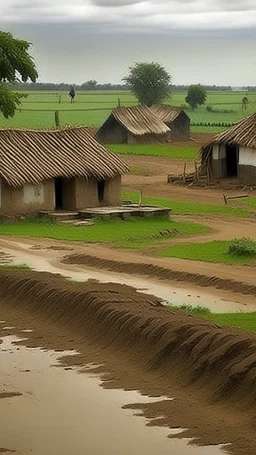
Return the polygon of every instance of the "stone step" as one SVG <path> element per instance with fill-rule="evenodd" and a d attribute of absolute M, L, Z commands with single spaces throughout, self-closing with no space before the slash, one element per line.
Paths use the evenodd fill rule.
<path fill-rule="evenodd" d="M 64 212 L 66 211 L 60 212 L 44 212 L 42 211 L 39 213 L 42 217 L 43 215 L 48 217 L 54 222 L 71 221 L 73 221 L 79 219 L 79 213 L 77 212 L 68 212 L 70 211 Z"/>

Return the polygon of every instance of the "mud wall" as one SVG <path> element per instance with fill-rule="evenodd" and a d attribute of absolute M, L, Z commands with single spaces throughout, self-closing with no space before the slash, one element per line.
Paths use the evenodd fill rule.
<path fill-rule="evenodd" d="M 100 142 L 106 144 L 127 143 L 127 132 L 125 128 L 115 120 L 113 116 L 110 116 L 109 118 L 102 126 L 98 131 L 96 135 L 96 139 Z"/>
<path fill-rule="evenodd" d="M 171 130 L 171 140 L 175 141 L 184 140 L 189 140 L 190 138 L 190 120 L 188 116 L 184 113 L 182 113 L 172 122 L 167 124 L 167 125 Z"/>
<path fill-rule="evenodd" d="M 53 210 L 55 205 L 54 190 L 54 180 L 52 179 L 37 185 L 24 185 L 24 187 L 15 188 L 8 186 L 2 179 L 1 184 L 1 196 L 0 213 L 1 215 L 24 214 L 34 213 L 41 210 Z"/>
<path fill-rule="evenodd" d="M 256 167 L 251 165 L 240 165 L 239 163 L 238 168 L 238 174 L 239 182 L 246 185 L 256 185 Z"/>
<path fill-rule="evenodd" d="M 92 179 L 86 180 L 87 179 L 80 177 L 82 178 L 76 178 L 75 180 L 76 196 L 76 209 L 81 209 L 89 207 L 95 207 L 99 205 L 98 194 L 97 184 L 97 180 L 96 179 Z"/>
<path fill-rule="evenodd" d="M 105 181 L 104 197 L 103 204 L 106 205 L 119 205 L 121 202 L 121 176 L 118 176 L 114 179 L 110 179 Z"/>
<path fill-rule="evenodd" d="M 168 142 L 169 135 L 167 134 L 169 133 L 163 134 L 158 134 L 160 135 L 152 134 L 145 134 L 140 136 L 136 136 L 130 133 L 128 133 L 128 141 L 127 139 L 128 144 L 141 144 L 160 143 L 164 143 Z"/>

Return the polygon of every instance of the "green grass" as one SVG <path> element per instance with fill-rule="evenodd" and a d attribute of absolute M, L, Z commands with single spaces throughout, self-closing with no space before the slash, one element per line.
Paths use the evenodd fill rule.
<path fill-rule="evenodd" d="M 248 198 L 233 200 L 232 203 L 233 206 L 240 206 L 244 208 L 247 208 L 256 210 L 256 197 L 248 197 Z M 231 202 L 232 201 L 229 201 L 229 205 Z"/>
<path fill-rule="evenodd" d="M 0 266 L 0 270 L 31 270 L 31 269 L 28 265 L 24 264 L 16 264 L 18 265 L 12 264 L 1 264 Z"/>
<path fill-rule="evenodd" d="M 147 196 L 143 196 L 142 204 L 154 205 L 158 205 L 156 206 L 171 208 L 174 215 L 210 215 L 242 217 L 247 217 L 250 215 L 250 211 L 246 208 L 235 207 L 227 205 L 207 204 L 198 203 L 167 199 L 165 198 L 158 198 Z M 139 199 L 139 193 L 133 192 L 123 192 L 122 195 L 123 200 L 129 200 L 136 203 Z"/>
<path fill-rule="evenodd" d="M 30 219 L 23 221 L 6 224 L 7 223 L 0 224 L 0 235 L 9 235 L 16 236 L 52 238 L 60 240 L 88 242 L 89 243 L 109 243 L 126 248 L 136 249 L 146 247 L 159 241 L 158 238 L 154 238 L 160 231 L 176 229 L 180 235 L 186 235 L 204 233 L 208 232 L 209 228 L 199 224 L 188 222 L 177 222 L 162 218 L 143 219 L 143 218 L 132 217 L 125 221 L 118 219 L 112 219 L 108 221 L 96 221 L 93 226 L 85 226 L 60 225 L 43 222 L 36 222 Z"/>
<path fill-rule="evenodd" d="M 108 146 L 106 147 L 115 153 L 124 155 L 147 156 L 156 156 L 187 160 L 193 160 L 198 159 L 198 148 L 189 146 L 185 147 L 180 147 L 168 145 L 160 144 L 141 144 L 137 145 L 123 144 L 106 145 Z"/>
<path fill-rule="evenodd" d="M 248 264 L 256 262 L 256 258 L 251 257 L 247 255 L 231 255 L 228 253 L 228 249 L 232 241 L 212 241 L 214 242 L 198 243 L 181 243 L 169 246 L 165 248 L 160 252 L 161 256 L 168 257 L 179 258 L 184 259 L 219 263 L 234 264 Z"/>
<path fill-rule="evenodd" d="M 125 91 L 118 92 L 110 91 L 82 92 L 77 92 L 76 101 L 73 106 L 69 101 L 67 92 L 60 92 L 29 91 L 27 98 L 23 100 L 19 110 L 13 119 L 5 119 L 2 115 L 0 118 L 0 127 L 48 128 L 54 128 L 54 111 L 59 110 L 60 114 L 60 122 L 62 126 L 69 124 L 80 124 L 94 126 L 98 126 L 104 122 L 112 109 L 117 106 L 119 97 L 122 106 L 136 105 L 137 101 L 131 92 Z M 193 111 L 187 107 L 185 110 L 191 119 L 192 123 L 229 123 L 236 122 L 246 116 L 255 111 L 256 93 L 248 93 L 249 105 L 247 111 L 242 110 L 241 102 L 246 92 L 209 92 L 207 94 L 207 99 L 206 104 Z M 172 95 L 171 101 L 167 98 L 165 103 L 170 103 L 175 106 L 185 106 L 186 91 L 175 91 Z M 218 127 L 192 126 L 192 132 L 218 132 L 226 128 Z M 208 112 L 205 107 L 210 104 L 216 112 Z M 60 105 L 58 102 L 58 95 L 62 93 L 62 101 Z M 223 113 L 224 109 L 232 110 L 233 112 Z"/>
<path fill-rule="evenodd" d="M 169 305 L 170 310 L 184 311 L 188 313 L 193 314 L 196 316 L 201 317 L 208 320 L 220 325 L 229 326 L 239 328 L 248 331 L 252 332 L 256 332 L 256 312 L 244 313 L 246 312 L 228 313 L 215 313 L 211 312 L 208 308 L 200 307 L 193 307 L 189 305 L 182 305 L 181 307 Z"/>

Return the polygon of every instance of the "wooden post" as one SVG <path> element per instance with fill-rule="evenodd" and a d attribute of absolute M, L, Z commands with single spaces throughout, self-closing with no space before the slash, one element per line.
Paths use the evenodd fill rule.
<path fill-rule="evenodd" d="M 55 124 L 56 128 L 59 128 L 60 124 L 59 117 L 59 111 L 55 111 Z"/>
<path fill-rule="evenodd" d="M 210 182 L 210 178 L 208 165 L 206 169 L 207 177 L 207 183 L 209 186 Z"/>
<path fill-rule="evenodd" d="M 226 206 L 227 204 L 227 198 L 225 194 L 223 194 L 224 202 Z"/>
<path fill-rule="evenodd" d="M 199 182 L 198 170 L 196 161 L 194 162 L 195 164 L 195 174 L 196 180 L 195 178 L 196 182 Z"/>
<path fill-rule="evenodd" d="M 121 102 L 119 97 L 118 100 L 118 107 L 121 107 Z"/>
<path fill-rule="evenodd" d="M 187 163 L 184 164 L 183 177 L 183 181 L 185 184 L 186 180 L 186 167 Z"/>
<path fill-rule="evenodd" d="M 142 203 L 142 190 L 140 190 L 140 193 L 138 206 L 141 207 Z"/>

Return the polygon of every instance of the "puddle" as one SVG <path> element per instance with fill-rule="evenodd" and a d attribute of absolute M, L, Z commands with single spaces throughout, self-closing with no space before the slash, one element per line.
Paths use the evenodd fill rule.
<path fill-rule="evenodd" d="M 104 455 L 126 455 L 137 454 L 154 455 L 158 452 L 162 455 L 219 455 L 223 453 L 218 447 L 189 447 L 184 440 L 173 440 L 166 437 L 178 430 L 170 430 L 165 427 L 147 427 L 145 418 L 133 416 L 132 411 L 121 409 L 123 405 L 138 402 L 160 401 L 140 395 L 136 392 L 125 392 L 121 390 L 108 390 L 101 388 L 99 380 L 86 374 L 79 374 L 75 369 L 53 368 L 52 364 L 58 364 L 58 359 L 60 355 L 53 351 L 44 352 L 39 349 L 28 349 L 21 346 L 17 347 L 13 342 L 19 340 L 15 337 L 3 337 L 0 352 L 1 361 L 0 384 L 0 391 L 10 395 L 0 401 L 0 417 L 1 425 L 0 446 L 15 450 L 21 455 L 29 455 L 33 453 L 40 455 L 50 454 L 59 455 Z"/>

